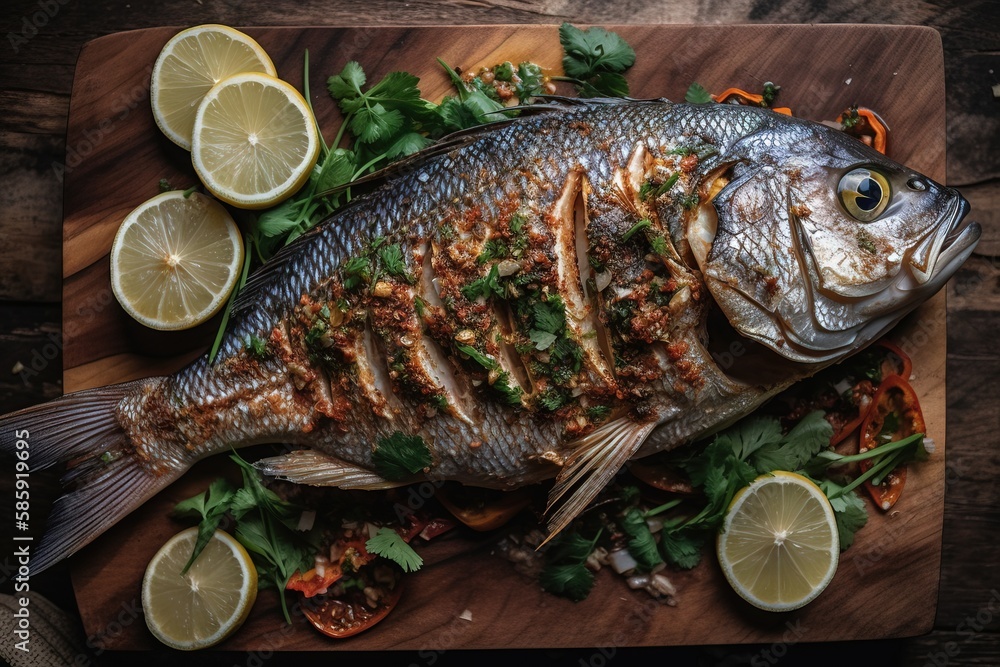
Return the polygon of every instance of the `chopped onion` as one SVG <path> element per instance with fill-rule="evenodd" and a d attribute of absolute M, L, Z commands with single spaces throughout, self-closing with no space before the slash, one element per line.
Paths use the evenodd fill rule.
<path fill-rule="evenodd" d="M 612 277 L 610 273 L 606 271 L 604 272 L 596 273 L 595 278 L 595 285 L 598 292 L 602 291 L 611 283 Z"/>
<path fill-rule="evenodd" d="M 610 553 L 608 558 L 611 566 L 617 574 L 622 574 L 636 568 L 638 563 L 626 549 L 620 549 Z"/>
<path fill-rule="evenodd" d="M 316 511 L 309 510 L 301 512 L 297 526 L 297 530 L 302 531 L 308 531 L 312 529 L 314 525 L 316 517 Z"/>

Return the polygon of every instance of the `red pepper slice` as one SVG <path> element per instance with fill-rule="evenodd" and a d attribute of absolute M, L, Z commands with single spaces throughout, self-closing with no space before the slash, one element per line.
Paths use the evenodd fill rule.
<path fill-rule="evenodd" d="M 864 452 L 886 443 L 900 440 L 916 433 L 926 433 L 926 427 L 916 393 L 907 380 L 898 375 L 890 375 L 884 378 L 877 391 L 863 423 L 861 430 L 859 451 Z M 906 465 L 901 465 L 887 475 L 877 487 L 868 480 L 865 484 L 876 505 L 883 510 L 888 510 L 896 503 L 902 492 L 906 478 Z M 869 459 L 859 463 L 862 473 L 871 468 L 873 464 Z M 891 432 L 882 434 L 891 415 L 895 422 L 894 426 L 890 421 Z"/>
<path fill-rule="evenodd" d="M 912 374 L 912 360 L 897 344 L 885 339 L 877 341 L 876 345 L 885 349 L 898 359 L 898 364 L 890 358 L 882 366 L 883 376 L 890 374 L 886 371 L 891 369 L 891 374 L 898 375 L 908 381 Z"/>

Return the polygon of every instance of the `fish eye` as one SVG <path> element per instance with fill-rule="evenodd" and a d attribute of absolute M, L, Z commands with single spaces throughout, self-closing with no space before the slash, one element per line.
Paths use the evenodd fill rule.
<path fill-rule="evenodd" d="M 891 197 L 891 188 L 886 178 L 880 173 L 874 170 L 866 168 L 855 168 L 843 176 L 838 186 L 838 194 L 843 205 L 849 214 L 859 221 L 864 222 L 874 221 L 885 209 Z"/>

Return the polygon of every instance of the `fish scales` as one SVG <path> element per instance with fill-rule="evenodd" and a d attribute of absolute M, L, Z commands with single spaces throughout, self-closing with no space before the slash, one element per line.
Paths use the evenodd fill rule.
<path fill-rule="evenodd" d="M 960 226 L 968 207 L 962 197 L 832 129 L 750 106 L 672 104 L 664 100 L 571 104 L 458 135 L 397 165 L 369 192 L 290 245 L 251 278 L 239 299 L 215 364 L 202 358 L 177 374 L 83 392 L 1 418 L 0 446 L 12 451 L 12 429 L 30 422 L 41 466 L 72 460 L 73 489 L 57 504 L 35 564 L 42 568 L 77 550 L 199 459 L 234 446 L 280 441 L 296 450 L 257 463 L 263 472 L 302 483 L 373 489 L 424 480 L 454 480 L 477 486 L 511 488 L 554 477 L 549 530 L 554 535 L 580 512 L 629 459 L 685 444 L 734 421 L 789 384 L 863 347 L 941 287 L 976 245 L 978 225 Z M 420 436 L 432 464 L 404 479 L 383 478 L 374 457 L 380 443 L 398 434 Z M 751 352 L 722 365 L 715 359 L 735 341 Z M 251 337 L 266 342 L 264 354 L 252 351 Z M 88 413 L 78 434 L 66 425 Z M 111 512 L 97 513 L 109 497 L 117 499 Z"/>

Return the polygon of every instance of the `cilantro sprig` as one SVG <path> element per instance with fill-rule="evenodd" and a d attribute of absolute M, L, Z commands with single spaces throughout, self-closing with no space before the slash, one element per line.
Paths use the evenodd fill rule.
<path fill-rule="evenodd" d="M 403 538 L 394 530 L 388 527 L 381 527 L 376 534 L 367 541 L 365 547 L 368 552 L 384 557 L 395 562 L 406 572 L 415 572 L 423 566 L 423 560 Z"/>
<path fill-rule="evenodd" d="M 298 520 L 303 509 L 284 500 L 264 485 L 259 472 L 249 463 L 234 452 L 230 457 L 240 468 L 244 484 L 238 489 L 222 478 L 215 480 L 206 492 L 180 502 L 174 508 L 175 515 L 200 517 L 198 538 L 192 554 L 183 571 L 185 572 L 197 558 L 227 513 L 233 517 L 235 527 L 234 536 L 251 555 L 258 573 L 258 581 L 261 588 L 271 586 L 278 588 L 283 614 L 287 622 L 291 623 L 284 593 L 288 581 L 297 570 L 304 571 L 310 566 L 317 549 L 311 534 L 298 530 Z"/>
<path fill-rule="evenodd" d="M 635 63 L 635 53 L 631 46 L 617 34 L 596 26 L 581 30 L 568 23 L 563 23 L 559 29 L 560 42 L 564 50 L 563 67 L 566 77 L 553 77 L 554 80 L 570 81 L 575 84 L 581 97 L 628 97 L 629 85 L 623 74 Z"/>
<path fill-rule="evenodd" d="M 587 539 L 576 532 L 566 532 L 557 537 L 551 544 L 545 554 L 545 565 L 540 573 L 539 580 L 542 588 L 548 592 L 577 601 L 585 599 L 594 585 L 594 573 L 585 566 L 586 560 L 594 550 L 603 531 L 599 531 L 592 539 Z"/>

